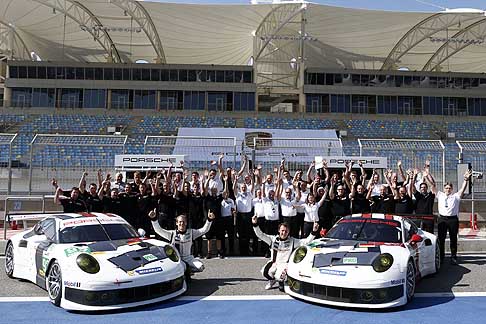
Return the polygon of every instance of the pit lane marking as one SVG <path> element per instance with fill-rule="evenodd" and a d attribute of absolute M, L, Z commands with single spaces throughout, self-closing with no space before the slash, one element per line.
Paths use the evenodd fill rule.
<path fill-rule="evenodd" d="M 244 301 L 267 300 L 275 301 L 282 300 L 290 300 L 295 299 L 287 295 L 269 295 L 265 296 L 253 295 L 229 296 L 221 296 L 184 296 L 174 299 L 174 301 Z M 442 293 L 416 293 L 414 298 L 450 298 L 473 297 L 486 297 L 486 292 L 444 292 Z M 0 297 L 0 303 L 17 302 L 48 302 L 50 298 L 46 297 Z"/>

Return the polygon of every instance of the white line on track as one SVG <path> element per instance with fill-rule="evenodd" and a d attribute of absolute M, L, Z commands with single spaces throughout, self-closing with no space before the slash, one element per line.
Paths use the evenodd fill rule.
<path fill-rule="evenodd" d="M 265 296 L 253 295 L 229 296 L 225 296 L 184 296 L 174 299 L 180 301 L 244 301 L 267 300 L 271 300 L 275 301 L 282 300 L 292 300 L 293 298 L 287 295 L 267 295 Z M 437 297 L 448 298 L 473 297 L 486 297 L 486 292 L 446 292 L 442 293 L 419 293 L 415 294 L 414 298 L 439 298 Z M 0 297 L 0 303 L 15 302 L 45 302 L 49 301 L 49 297 Z"/>

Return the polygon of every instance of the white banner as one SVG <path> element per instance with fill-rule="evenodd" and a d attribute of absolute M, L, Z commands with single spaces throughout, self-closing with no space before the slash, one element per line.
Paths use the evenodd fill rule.
<path fill-rule="evenodd" d="M 315 156 L 316 169 L 323 168 L 323 160 L 327 161 L 328 168 L 344 168 L 347 163 L 354 162 L 353 168 L 359 168 L 358 164 L 360 161 L 365 169 L 387 169 L 387 157 L 371 157 L 367 156 L 363 157 L 349 156 Z"/>
<path fill-rule="evenodd" d="M 139 169 L 141 170 L 146 169 L 150 169 L 155 170 L 169 167 L 171 164 L 175 167 L 179 167 L 181 162 L 184 162 L 184 155 L 158 155 L 136 154 L 125 154 L 121 155 L 115 155 L 115 168 L 124 169 Z"/>

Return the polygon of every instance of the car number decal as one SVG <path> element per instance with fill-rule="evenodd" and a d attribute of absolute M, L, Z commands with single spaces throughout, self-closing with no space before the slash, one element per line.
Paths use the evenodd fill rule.
<path fill-rule="evenodd" d="M 145 269 L 135 270 L 135 272 L 141 275 L 149 274 L 158 272 L 162 272 L 163 271 L 162 267 L 154 267 L 156 268 L 151 268 Z"/>
<path fill-rule="evenodd" d="M 343 260 L 343 264 L 357 264 L 358 262 L 358 261 L 357 257 L 344 257 Z"/>
<path fill-rule="evenodd" d="M 319 272 L 322 274 L 332 275 L 341 276 L 346 276 L 347 274 L 347 272 L 345 271 L 335 270 L 323 269 L 319 269 Z"/>

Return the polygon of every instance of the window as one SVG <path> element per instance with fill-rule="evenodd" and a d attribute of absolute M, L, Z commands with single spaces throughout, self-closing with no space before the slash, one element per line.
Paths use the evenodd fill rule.
<path fill-rule="evenodd" d="M 150 69 L 142 69 L 142 80 L 145 81 L 150 81 L 151 79 L 151 73 Z"/>
<path fill-rule="evenodd" d="M 47 78 L 50 79 L 56 79 L 56 68 L 54 67 L 47 67 Z"/>
<path fill-rule="evenodd" d="M 64 88 L 60 89 L 60 100 L 58 104 L 59 108 L 78 108 L 82 107 L 83 93 L 83 89 L 71 89 Z"/>
<path fill-rule="evenodd" d="M 161 75 L 160 80 L 163 81 L 169 81 L 169 70 L 164 69 L 162 70 L 161 71 Z"/>
<path fill-rule="evenodd" d="M 46 67 L 40 66 L 37 69 L 37 78 L 40 79 L 46 79 L 47 77 L 47 71 Z"/>
<path fill-rule="evenodd" d="M 12 104 L 11 102 L 12 107 L 31 107 L 32 88 L 12 88 Z"/>
<path fill-rule="evenodd" d="M 33 79 L 37 79 L 37 68 L 34 66 L 29 66 L 27 70 L 28 70 L 28 78 Z"/>
<path fill-rule="evenodd" d="M 183 95 L 182 91 L 160 91 L 160 109 L 167 110 L 179 110 L 183 108 Z"/>
<path fill-rule="evenodd" d="M 132 90 L 122 89 L 121 90 L 117 89 L 118 90 L 112 90 L 111 97 L 111 106 L 112 108 L 121 109 L 128 109 L 132 108 L 133 94 Z"/>
<path fill-rule="evenodd" d="M 255 93 L 251 92 L 235 92 L 234 95 L 234 110 L 237 111 L 254 111 L 255 109 Z"/>
<path fill-rule="evenodd" d="M 9 66 L 9 78 L 18 78 L 19 76 L 19 68 L 16 66 Z"/>
<path fill-rule="evenodd" d="M 151 81 L 160 81 L 160 70 L 158 69 L 151 69 Z"/>
<path fill-rule="evenodd" d="M 134 109 L 155 109 L 156 107 L 156 91 L 154 90 L 135 90 L 134 93 Z"/>
<path fill-rule="evenodd" d="M 103 80 L 103 68 L 96 68 L 94 69 L 95 75 L 95 80 Z"/>
<path fill-rule="evenodd" d="M 186 70 L 179 70 L 179 81 L 182 82 L 187 82 L 188 80 L 188 71 Z"/>
<path fill-rule="evenodd" d="M 105 68 L 104 71 L 104 80 L 113 80 L 114 74 L 113 76 L 114 69 L 112 68 Z"/>
<path fill-rule="evenodd" d="M 350 113 L 351 109 L 350 100 L 350 96 L 348 95 L 331 95 L 331 112 L 346 113 Z"/>
<path fill-rule="evenodd" d="M 231 101 L 232 97 L 232 93 L 230 92 L 208 92 L 208 110 L 213 111 L 232 111 L 232 103 Z"/>
<path fill-rule="evenodd" d="M 442 109 L 443 101 L 442 97 L 423 97 L 423 101 L 424 105 L 423 109 L 423 113 L 427 115 L 442 115 Z"/>
<path fill-rule="evenodd" d="M 106 108 L 106 90 L 104 89 L 84 89 L 84 93 L 83 108 Z"/>
<path fill-rule="evenodd" d="M 95 77 L 94 68 L 86 68 L 85 71 L 85 79 L 88 80 L 95 80 Z"/>
<path fill-rule="evenodd" d="M 32 94 L 32 106 L 35 107 L 55 107 L 55 97 L 56 89 L 50 88 L 34 88 Z"/>
<path fill-rule="evenodd" d="M 27 68 L 24 66 L 20 66 L 18 69 L 18 78 L 27 78 Z"/>
<path fill-rule="evenodd" d="M 114 68 L 113 71 L 113 80 L 123 80 L 123 70 L 120 68 Z"/>
<path fill-rule="evenodd" d="M 205 92 L 201 91 L 185 91 L 184 94 L 184 110 L 204 110 L 206 105 L 205 98 L 206 100 Z"/>

